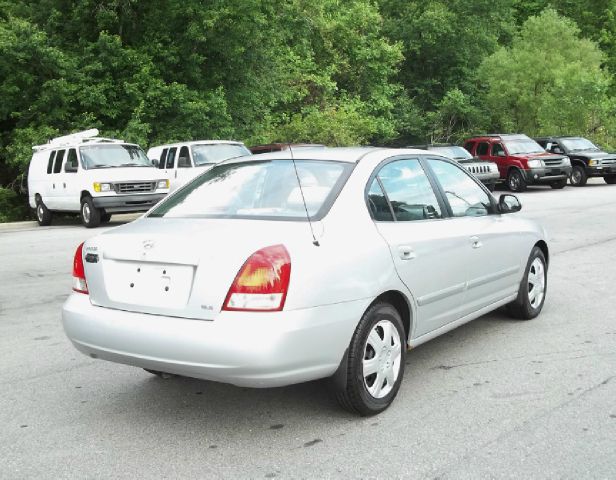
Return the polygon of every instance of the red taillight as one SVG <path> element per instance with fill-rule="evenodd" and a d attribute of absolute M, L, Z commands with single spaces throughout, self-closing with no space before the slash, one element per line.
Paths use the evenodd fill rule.
<path fill-rule="evenodd" d="M 81 243 L 78 247 L 75 253 L 73 265 L 73 290 L 77 292 L 82 293 L 89 294 L 85 276 L 83 260 L 83 247 L 84 243 Z"/>
<path fill-rule="evenodd" d="M 290 279 L 291 261 L 287 250 L 282 244 L 264 248 L 252 254 L 239 271 L 227 295 L 222 310 L 239 311 L 281 311 L 284 306 Z"/>

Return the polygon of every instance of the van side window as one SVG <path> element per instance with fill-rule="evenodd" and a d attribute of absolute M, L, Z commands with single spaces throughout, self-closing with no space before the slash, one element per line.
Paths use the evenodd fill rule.
<path fill-rule="evenodd" d="M 63 160 L 64 160 L 65 150 L 59 150 L 56 155 L 54 166 L 53 173 L 59 173 L 61 172 Z"/>
<path fill-rule="evenodd" d="M 189 151 L 187 146 L 183 146 L 180 150 L 178 160 L 178 168 L 190 168 L 191 166 Z"/>
<path fill-rule="evenodd" d="M 50 174 L 52 173 L 53 169 L 53 163 L 55 158 L 56 152 L 55 150 L 50 153 L 50 154 L 47 167 L 47 173 Z"/>
<path fill-rule="evenodd" d="M 174 148 L 170 148 L 168 154 L 166 162 L 166 167 L 167 169 L 172 168 L 174 168 L 175 163 L 175 159 L 177 148 L 178 147 L 172 147 Z"/>
<path fill-rule="evenodd" d="M 168 151 L 168 149 L 164 148 L 166 149 L 163 149 L 159 159 L 159 166 L 158 164 L 159 169 L 164 169 L 166 166 L 166 159 Z"/>
<path fill-rule="evenodd" d="M 67 159 L 65 167 L 65 172 L 73 173 L 77 172 L 78 168 L 78 160 L 77 156 L 76 151 L 75 149 L 70 149 L 68 152 Z"/>

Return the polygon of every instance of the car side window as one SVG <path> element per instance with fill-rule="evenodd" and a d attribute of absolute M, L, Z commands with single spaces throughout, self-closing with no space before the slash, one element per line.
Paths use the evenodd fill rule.
<path fill-rule="evenodd" d="M 493 143 L 491 155 L 494 156 L 505 156 L 505 152 L 503 146 L 499 143 L 495 143 L 494 145 Z"/>
<path fill-rule="evenodd" d="M 190 160 L 189 151 L 187 146 L 183 146 L 180 150 L 178 160 L 178 168 L 190 168 L 191 166 Z"/>
<path fill-rule="evenodd" d="M 66 172 L 70 173 L 74 173 L 78 171 L 78 160 L 77 156 L 76 151 L 75 149 L 70 149 L 68 152 L 66 164 L 65 169 Z"/>
<path fill-rule="evenodd" d="M 166 164 L 166 168 L 174 168 L 175 163 L 175 159 L 177 148 L 178 147 L 172 147 L 174 148 L 170 148 L 167 157 Z"/>
<path fill-rule="evenodd" d="M 431 185 L 418 159 L 407 159 L 394 161 L 383 166 L 377 175 L 383 187 L 387 199 L 395 216 L 395 221 L 409 221 L 442 218 L 441 209 Z"/>
<path fill-rule="evenodd" d="M 65 150 L 58 150 L 56 156 L 54 166 L 53 173 L 59 173 L 61 172 L 63 160 L 64 160 Z"/>
<path fill-rule="evenodd" d="M 469 141 L 464 144 L 464 148 L 470 153 L 472 154 L 473 153 L 473 149 L 475 142 L 473 141 Z"/>
<path fill-rule="evenodd" d="M 377 221 L 394 221 L 393 215 L 388 201 L 376 177 L 373 181 L 368 194 L 368 200 L 369 206 L 373 219 Z"/>
<path fill-rule="evenodd" d="M 51 174 L 53 170 L 53 166 L 56 153 L 56 151 L 55 150 L 50 153 L 50 154 L 47 167 L 47 174 Z"/>
<path fill-rule="evenodd" d="M 432 159 L 428 159 L 429 164 L 442 187 L 454 217 L 475 216 L 481 216 L 488 215 L 491 210 L 491 203 L 489 195 L 462 169 L 456 165 L 442 160 Z"/>
<path fill-rule="evenodd" d="M 477 155 L 479 156 L 483 155 L 487 155 L 489 150 L 489 144 L 486 142 L 481 142 L 478 144 L 477 151 Z"/>

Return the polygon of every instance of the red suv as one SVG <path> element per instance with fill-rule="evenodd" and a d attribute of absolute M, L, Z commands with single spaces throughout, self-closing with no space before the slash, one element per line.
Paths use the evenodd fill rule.
<path fill-rule="evenodd" d="M 571 163 L 567 156 L 548 153 L 536 142 L 527 136 L 522 134 L 513 135 L 509 134 L 501 135 L 487 135 L 470 138 L 464 143 L 464 147 L 474 156 L 496 163 L 498 167 L 501 181 L 506 181 L 508 187 L 511 191 L 518 192 L 524 191 L 529 184 L 548 184 L 555 189 L 564 188 L 571 173 Z"/>

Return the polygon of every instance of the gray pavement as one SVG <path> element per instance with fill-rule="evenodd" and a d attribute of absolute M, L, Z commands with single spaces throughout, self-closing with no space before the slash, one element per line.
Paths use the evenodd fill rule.
<path fill-rule="evenodd" d="M 542 221 L 550 231 L 552 252 L 547 302 L 540 318 L 527 322 L 515 322 L 498 312 L 483 317 L 409 352 L 406 375 L 396 402 L 383 415 L 360 419 L 339 409 L 320 382 L 262 391 L 185 378 L 161 380 L 135 368 L 90 359 L 75 351 L 62 332 L 59 309 L 70 291 L 72 254 L 79 242 L 104 230 L 86 230 L 75 222 L 44 228 L 27 225 L 0 228 L 0 478 L 429 478 L 433 479 L 482 478 L 616 478 L 616 187 L 592 179 L 587 187 L 553 191 L 542 187 L 520 195 L 524 215 Z"/>

